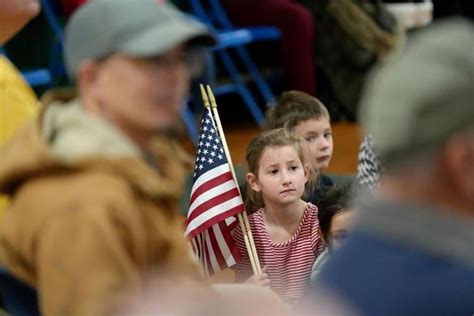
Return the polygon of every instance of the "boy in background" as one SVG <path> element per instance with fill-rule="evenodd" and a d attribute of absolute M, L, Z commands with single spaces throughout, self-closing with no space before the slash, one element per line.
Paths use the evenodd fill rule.
<path fill-rule="evenodd" d="M 283 93 L 278 103 L 267 111 L 266 115 L 265 130 L 285 127 L 294 132 L 299 136 L 305 139 L 309 147 L 311 154 L 315 160 L 315 164 L 319 172 L 320 172 L 316 188 L 307 199 L 315 205 L 319 206 L 321 194 L 323 194 L 333 186 L 333 182 L 328 176 L 321 173 L 324 170 L 328 167 L 332 157 L 333 151 L 333 144 L 332 131 L 330 123 L 330 116 L 326 107 L 316 98 L 310 95 L 300 91 L 288 91 Z"/>

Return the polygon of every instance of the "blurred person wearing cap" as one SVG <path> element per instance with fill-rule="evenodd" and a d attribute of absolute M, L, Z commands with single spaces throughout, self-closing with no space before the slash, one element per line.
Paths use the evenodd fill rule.
<path fill-rule="evenodd" d="M 35 114 L 38 109 L 38 101 L 35 94 L 25 81 L 16 67 L 4 56 L 0 53 L 0 145 L 3 144 L 13 136 L 18 127 L 22 125 L 26 120 Z M 28 21 L 35 17 L 40 11 L 41 6 L 39 0 L 0 0 L 0 46 L 2 46 L 26 25 Z M 0 217 L 7 205 L 7 201 L 6 197 L 0 194 Z"/>
<path fill-rule="evenodd" d="M 349 305 L 360 315 L 471 315 L 474 311 L 474 91 L 474 27 L 471 21 L 460 17 L 437 22 L 416 34 L 399 57 L 374 75 L 362 101 L 361 117 L 366 128 L 372 134 L 377 150 L 384 162 L 385 172 L 382 176 L 379 189 L 370 197 L 361 202 L 359 218 L 352 234 L 322 270 L 318 281 L 322 288 L 315 288 L 311 299 L 313 304 L 322 291 Z"/>
<path fill-rule="evenodd" d="M 177 210 L 185 167 L 182 151 L 169 140 L 180 124 L 180 108 L 187 94 L 191 74 L 199 65 L 198 48 L 214 44 L 214 39 L 203 25 L 183 14 L 170 4 L 154 0 L 95 0 L 79 8 L 71 18 L 65 28 L 65 59 L 69 75 L 77 81 L 78 97 L 67 103 L 54 102 L 44 106 L 38 116 L 18 132 L 14 139 L 0 149 L 0 192 L 10 195 L 11 201 L 0 227 L 0 262 L 11 274 L 38 290 L 40 310 L 46 315 L 101 315 L 105 307 L 123 287 L 138 285 L 146 277 L 152 277 L 154 271 L 200 280 L 201 276 L 198 266 L 185 242 Z"/>

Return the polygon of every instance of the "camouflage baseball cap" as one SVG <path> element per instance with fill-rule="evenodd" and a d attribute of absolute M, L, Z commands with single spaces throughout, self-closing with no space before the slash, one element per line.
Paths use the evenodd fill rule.
<path fill-rule="evenodd" d="M 122 53 L 132 56 L 142 57 L 159 55 L 180 44 L 187 42 L 198 45 L 213 45 L 215 41 L 206 26 L 175 8 L 172 4 L 157 0 L 95 0 L 87 3 L 79 8 L 71 18 L 65 29 L 65 62 L 70 77 L 74 78 L 80 63 L 88 59 L 99 59 L 115 53 Z"/>
<path fill-rule="evenodd" d="M 405 49 L 395 61 L 376 72 L 370 80 L 361 102 L 360 119 L 374 139 L 376 148 L 385 164 L 390 164 L 437 147 L 449 138 L 455 132 L 474 128 L 474 27 L 471 21 L 460 18 L 454 18 L 438 22 L 415 34 Z"/>

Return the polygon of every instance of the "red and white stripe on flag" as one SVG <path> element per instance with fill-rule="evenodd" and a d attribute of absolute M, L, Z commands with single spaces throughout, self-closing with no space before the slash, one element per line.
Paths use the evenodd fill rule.
<path fill-rule="evenodd" d="M 241 257 L 238 249 L 235 245 L 231 233 L 232 228 L 236 222 L 233 218 L 233 222 L 230 226 L 224 221 L 215 224 L 202 233 L 190 240 L 194 251 L 197 255 L 199 260 L 207 275 L 211 275 L 237 263 L 236 261 Z"/>
<path fill-rule="evenodd" d="M 191 240 L 194 250 L 203 266 L 205 271 L 210 275 L 236 263 L 239 256 L 239 252 L 231 236 L 231 231 L 236 222 L 234 216 L 244 210 L 243 202 L 234 179 L 219 136 L 216 130 L 210 109 L 208 108 L 203 115 L 194 170 L 194 174 L 185 234 L 187 238 Z"/>

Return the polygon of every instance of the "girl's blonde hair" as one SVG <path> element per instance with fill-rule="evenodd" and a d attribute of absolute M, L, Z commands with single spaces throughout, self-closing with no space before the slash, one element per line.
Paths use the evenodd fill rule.
<path fill-rule="evenodd" d="M 247 147 L 246 156 L 248 171 L 257 177 L 260 164 L 260 160 L 264 151 L 268 148 L 280 147 L 289 145 L 294 147 L 301 161 L 303 166 L 308 171 L 308 180 L 305 186 L 305 191 L 304 196 L 310 193 L 314 190 L 317 178 L 319 173 L 313 159 L 312 158 L 307 145 L 304 139 L 285 128 L 276 129 L 265 131 L 251 141 Z M 260 193 L 255 191 L 248 184 L 247 186 L 245 204 L 248 212 L 252 212 L 264 207 L 264 204 Z"/>

